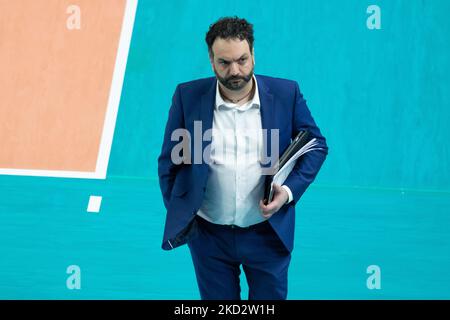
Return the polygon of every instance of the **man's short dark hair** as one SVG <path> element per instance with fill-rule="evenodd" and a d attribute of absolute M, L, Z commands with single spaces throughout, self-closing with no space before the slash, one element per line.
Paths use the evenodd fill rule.
<path fill-rule="evenodd" d="M 244 19 L 241 19 L 236 16 L 234 17 L 224 17 L 219 19 L 218 21 L 211 25 L 206 35 L 206 42 L 208 46 L 208 50 L 210 54 L 213 54 L 212 50 L 212 46 L 216 38 L 230 39 L 234 39 L 247 40 L 251 52 L 252 52 L 254 39 L 253 32 L 253 25 Z"/>

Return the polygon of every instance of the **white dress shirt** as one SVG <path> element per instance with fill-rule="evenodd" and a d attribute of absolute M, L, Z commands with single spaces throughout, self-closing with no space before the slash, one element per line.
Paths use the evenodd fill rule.
<path fill-rule="evenodd" d="M 253 98 L 242 106 L 232 103 L 225 102 L 221 96 L 218 82 L 216 86 L 216 98 L 213 117 L 211 148 L 210 169 L 203 202 L 196 214 L 212 223 L 245 227 L 267 220 L 262 215 L 259 208 L 259 201 L 263 198 L 265 177 L 262 173 L 261 161 L 263 153 L 263 136 L 260 112 L 260 102 L 257 81 L 254 75 L 255 91 Z M 283 185 L 289 196 L 288 202 L 292 201 L 292 194 L 288 187 Z"/>

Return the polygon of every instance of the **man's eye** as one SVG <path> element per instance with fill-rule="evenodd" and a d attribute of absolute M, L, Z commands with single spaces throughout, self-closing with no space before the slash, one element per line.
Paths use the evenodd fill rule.
<path fill-rule="evenodd" d="M 241 58 L 240 60 L 240 64 L 241 62 L 242 64 L 246 62 L 248 60 L 245 58 Z"/>
<path fill-rule="evenodd" d="M 230 63 L 226 61 L 220 61 L 219 63 L 222 65 L 227 65 Z"/>

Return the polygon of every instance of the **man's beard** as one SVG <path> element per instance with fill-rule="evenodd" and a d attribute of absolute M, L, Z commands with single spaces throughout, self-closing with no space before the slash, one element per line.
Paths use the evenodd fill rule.
<path fill-rule="evenodd" d="M 243 76 L 239 76 L 221 77 L 214 68 L 214 71 L 219 82 L 228 89 L 231 90 L 236 91 L 240 90 L 246 86 L 248 82 L 252 80 L 254 69 L 253 67 L 252 69 L 248 75 Z M 237 80 L 242 80 L 240 81 L 235 81 Z"/>

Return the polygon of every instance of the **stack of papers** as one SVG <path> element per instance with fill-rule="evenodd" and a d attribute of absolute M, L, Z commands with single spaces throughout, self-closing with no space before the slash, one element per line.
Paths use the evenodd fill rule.
<path fill-rule="evenodd" d="M 300 157 L 308 152 L 315 150 L 321 150 L 322 148 L 317 147 L 318 143 L 316 137 L 307 142 L 308 131 L 301 131 L 291 143 L 287 150 L 283 154 L 275 166 L 275 174 L 267 178 L 266 182 L 264 198 L 264 203 L 267 204 L 271 202 L 273 198 L 273 184 L 282 185 L 292 170 L 297 161 Z"/>

